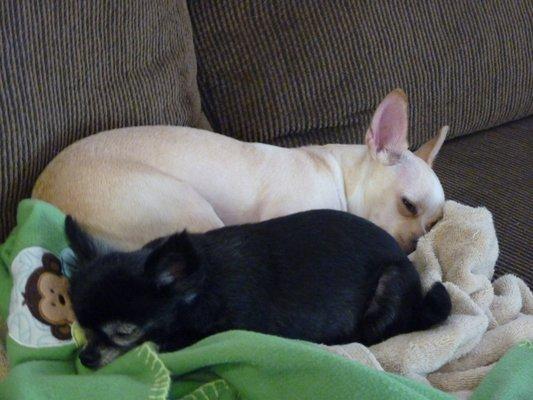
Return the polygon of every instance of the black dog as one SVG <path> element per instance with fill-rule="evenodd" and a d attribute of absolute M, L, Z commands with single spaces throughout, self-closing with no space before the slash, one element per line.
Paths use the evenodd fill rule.
<path fill-rule="evenodd" d="M 320 210 L 300 213 L 255 224 L 227 227 L 201 234 L 180 233 L 153 241 L 136 252 L 121 252 L 107 249 L 81 230 L 72 218 L 66 218 L 66 234 L 81 264 L 71 281 L 71 295 L 74 310 L 80 324 L 87 332 L 88 344 L 79 356 L 84 365 L 97 368 L 144 341 L 154 341 L 161 351 L 176 350 L 214 333 L 232 329 L 243 329 L 327 344 L 337 344 L 358 341 L 367 345 L 379 342 L 396 334 L 425 329 L 446 319 L 452 309 L 449 295 L 442 284 L 436 283 L 424 297 L 418 273 L 392 237 L 383 230 L 370 222 L 350 214 L 336 211 Z"/>

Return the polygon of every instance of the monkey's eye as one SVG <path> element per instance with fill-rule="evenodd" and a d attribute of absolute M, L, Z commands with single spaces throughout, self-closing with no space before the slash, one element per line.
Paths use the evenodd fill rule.
<path fill-rule="evenodd" d="M 417 209 L 415 205 L 405 197 L 401 197 L 403 198 L 401 199 L 403 204 L 408 211 L 410 213 L 414 216 L 418 215 L 417 214 Z"/>

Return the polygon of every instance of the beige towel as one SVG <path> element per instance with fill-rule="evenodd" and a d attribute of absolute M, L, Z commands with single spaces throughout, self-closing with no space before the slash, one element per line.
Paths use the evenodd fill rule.
<path fill-rule="evenodd" d="M 426 290 L 436 281 L 443 281 L 452 298 L 452 313 L 446 322 L 429 330 L 397 336 L 368 348 L 359 344 L 355 345 L 331 346 L 329 350 L 345 357 L 359 361 L 370 367 L 400 374 L 430 384 L 435 387 L 454 394 L 461 398 L 467 398 L 491 368 L 510 347 L 524 340 L 533 340 L 533 294 L 523 281 L 512 275 L 502 276 L 491 284 L 495 264 L 498 254 L 498 244 L 491 214 L 486 208 L 473 208 L 448 200 L 445 205 L 443 220 L 419 241 L 416 251 L 410 256 L 420 273 L 423 285 Z"/>

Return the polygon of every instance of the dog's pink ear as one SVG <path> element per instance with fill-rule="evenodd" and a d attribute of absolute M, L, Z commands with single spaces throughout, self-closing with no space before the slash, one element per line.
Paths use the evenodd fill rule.
<path fill-rule="evenodd" d="M 402 153 L 408 149 L 407 135 L 408 123 L 407 97 L 401 89 L 396 89 L 388 94 L 385 98 L 379 105 L 374 113 L 370 127 L 366 135 L 366 143 L 372 156 L 377 160 L 384 164 L 389 165 L 395 164 L 399 159 Z"/>
<path fill-rule="evenodd" d="M 447 134 L 449 130 L 449 126 L 443 126 L 435 137 L 424 144 L 414 153 L 422 159 L 431 167 L 445 140 Z"/>

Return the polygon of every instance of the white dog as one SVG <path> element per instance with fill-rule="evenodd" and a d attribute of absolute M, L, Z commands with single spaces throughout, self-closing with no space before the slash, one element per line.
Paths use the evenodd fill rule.
<path fill-rule="evenodd" d="M 424 145 L 414 154 L 407 149 L 407 98 L 399 88 L 389 94 L 378 106 L 366 135 L 366 145 L 339 145 L 311 146 L 291 149 L 256 143 L 247 143 L 207 131 L 184 127 L 158 126 L 125 128 L 100 133 L 78 141 L 64 150 L 47 166 L 34 187 L 33 197 L 52 203 L 81 222 L 88 230 L 127 250 L 138 247 L 157 237 L 184 229 L 197 232 L 228 225 L 255 222 L 305 210 L 327 208 L 347 211 L 371 220 L 394 236 L 406 251 L 412 250 L 417 239 L 440 218 L 444 201 L 443 189 L 431 165 L 445 138 L 448 128 L 444 126 L 436 137 Z"/>

